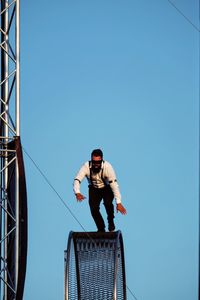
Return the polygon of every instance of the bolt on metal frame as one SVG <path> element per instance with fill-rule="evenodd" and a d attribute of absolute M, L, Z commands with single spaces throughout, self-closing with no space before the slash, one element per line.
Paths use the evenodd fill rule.
<path fill-rule="evenodd" d="M 17 164 L 17 159 L 16 150 L 11 147 L 10 146 L 20 134 L 20 126 L 19 122 L 20 118 L 19 106 L 20 102 L 20 82 L 19 43 L 19 0 L 9 1 L 11 0 L 1 0 L 0 13 L 0 22 L 1 42 L 0 46 L 1 56 L 1 70 L 0 87 L 1 91 L 0 98 L 0 179 L 1 188 L 0 205 L 0 222 L 1 226 L 0 233 L 0 300 L 12 300 L 16 299 L 16 295 L 19 263 L 18 257 L 19 245 L 19 174 Z M 14 163 L 15 165 L 15 189 L 14 193 L 15 201 L 15 208 L 13 210 L 9 202 L 9 197 L 8 193 L 9 185 L 9 167 L 10 169 Z M 14 258 L 14 267 L 9 269 L 8 264 L 8 257 L 11 253 Z M 11 239 L 14 241 L 11 248 L 10 245 Z M 8 225 L 8 219 L 12 221 Z"/>

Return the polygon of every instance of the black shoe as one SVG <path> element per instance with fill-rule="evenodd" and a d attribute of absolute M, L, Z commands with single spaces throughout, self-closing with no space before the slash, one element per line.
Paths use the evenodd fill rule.
<path fill-rule="evenodd" d="M 105 232 L 105 229 L 98 229 L 97 232 L 102 233 L 100 232 Z"/>
<path fill-rule="evenodd" d="M 109 230 L 111 232 L 115 230 L 115 226 L 113 222 L 111 223 L 109 223 L 108 231 Z"/>

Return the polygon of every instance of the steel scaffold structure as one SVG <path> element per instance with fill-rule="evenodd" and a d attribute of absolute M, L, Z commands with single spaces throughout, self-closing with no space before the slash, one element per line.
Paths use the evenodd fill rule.
<path fill-rule="evenodd" d="M 1 226 L 0 235 L 0 300 L 22 300 L 23 294 L 26 266 L 27 244 L 27 213 L 25 176 L 23 162 L 20 139 L 20 70 L 19 47 L 19 37 L 20 33 L 19 29 L 20 15 L 19 7 L 20 3 L 19 0 L 1 0 L 0 14 L 1 14 L 0 24 L 1 38 L 1 80 L 0 85 L 1 89 L 0 114 L 0 155 L 1 163 L 0 168 L 1 188 L 0 211 L 0 222 Z"/>

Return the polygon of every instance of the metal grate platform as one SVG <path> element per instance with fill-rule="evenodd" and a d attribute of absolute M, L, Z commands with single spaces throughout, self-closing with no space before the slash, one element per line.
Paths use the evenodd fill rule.
<path fill-rule="evenodd" d="M 125 269 L 123 243 L 122 235 L 120 231 L 108 233 L 86 232 L 70 232 L 68 240 L 68 246 L 65 252 L 65 300 L 126 300 Z"/>

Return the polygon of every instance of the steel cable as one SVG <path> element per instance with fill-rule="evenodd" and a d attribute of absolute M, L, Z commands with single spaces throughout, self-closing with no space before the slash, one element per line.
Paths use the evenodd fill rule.
<path fill-rule="evenodd" d="M 88 237 L 93 241 L 93 240 L 88 233 L 84 227 L 75 215 L 70 208 L 66 203 L 61 196 L 54 187 L 47 177 L 38 165 L 28 153 L 23 146 L 22 148 L 24 152 L 33 164 L 44 179 L 49 186 L 54 192 L 65 207 L 76 221 L 81 227 L 86 234 L 87 232 Z M 129 288 L 126 283 L 126 287 L 129 292 L 135 300 L 139 300 L 138 299 L 134 294 L 130 288 Z"/>

